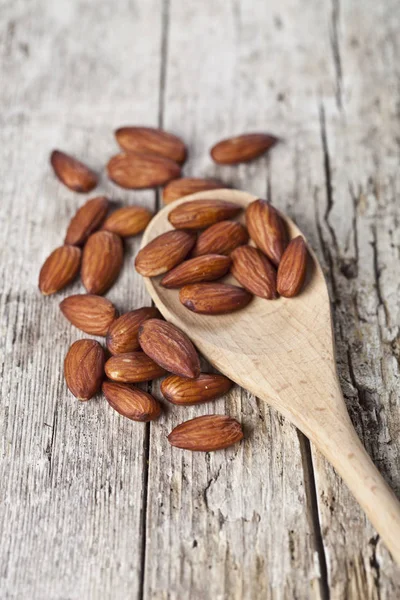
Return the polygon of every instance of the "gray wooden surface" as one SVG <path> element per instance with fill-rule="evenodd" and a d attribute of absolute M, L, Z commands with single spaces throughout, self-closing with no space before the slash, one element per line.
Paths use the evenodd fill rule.
<path fill-rule="evenodd" d="M 60 186 L 49 169 L 48 154 L 55 147 L 73 152 L 102 172 L 100 190 L 115 199 L 156 208 L 160 201 L 156 191 L 125 192 L 107 182 L 103 165 L 116 148 L 111 131 L 121 124 L 160 125 L 182 136 L 191 148 L 185 175 L 218 176 L 234 186 L 268 198 L 293 218 L 310 240 L 326 270 L 332 298 L 340 376 L 351 417 L 372 458 L 396 491 L 400 494 L 399 300 L 400 270 L 400 152 L 400 7 L 397 0 L 282 0 L 204 0 L 200 3 L 177 0 L 96 0 L 0 1 L 0 122 L 1 280 L 0 527 L 0 597 L 19 600 L 144 599 L 166 600 L 365 599 L 393 600 L 400 597 L 400 571 L 340 479 L 300 433 L 263 403 L 239 388 L 214 405 L 167 411 L 160 421 L 147 426 L 123 420 L 101 398 L 81 405 L 68 394 L 62 375 L 62 362 L 69 343 L 82 336 L 63 319 L 57 305 L 63 297 L 82 289 L 78 283 L 56 297 L 41 298 L 36 285 L 41 262 L 62 240 L 69 219 L 85 198 Z M 211 455 L 189 454 L 170 447 L 165 436 L 178 421 L 213 411 L 230 413 L 244 423 L 248 438 L 242 445 Z M 221 137 L 250 130 L 269 130 L 285 139 L 267 158 L 234 168 L 214 166 L 207 149 Z M 123 274 L 108 296 L 124 311 L 150 302 L 132 265 L 139 239 L 130 242 Z"/>

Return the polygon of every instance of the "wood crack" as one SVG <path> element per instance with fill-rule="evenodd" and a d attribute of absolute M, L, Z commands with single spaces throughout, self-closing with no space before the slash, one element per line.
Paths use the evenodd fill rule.
<path fill-rule="evenodd" d="M 339 37 L 340 4 L 340 0 L 332 0 L 331 25 L 331 44 L 336 82 L 336 102 L 339 110 L 343 110 L 342 91 L 342 65 L 340 48 Z"/>

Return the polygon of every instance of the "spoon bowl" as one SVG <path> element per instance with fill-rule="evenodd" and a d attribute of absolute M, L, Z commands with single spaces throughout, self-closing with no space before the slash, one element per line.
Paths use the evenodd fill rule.
<path fill-rule="evenodd" d="M 146 287 L 157 307 L 165 318 L 185 332 L 208 361 L 222 373 L 278 410 L 307 436 L 333 465 L 348 485 L 396 559 L 400 564 L 400 505 L 370 459 L 357 436 L 349 418 L 337 376 L 329 296 L 325 278 L 313 250 L 309 247 L 309 267 L 306 281 L 300 294 L 296 297 L 271 300 L 254 297 L 248 306 L 237 312 L 221 315 L 200 315 L 192 312 L 180 303 L 178 290 L 164 288 L 160 283 L 162 277 L 145 278 Z M 142 247 L 166 231 L 173 229 L 168 220 L 169 212 L 181 204 L 192 200 L 216 198 L 236 203 L 245 208 L 258 197 L 237 190 L 221 189 L 193 194 L 169 204 L 158 213 L 149 224 L 143 236 Z M 281 214 L 286 223 L 290 239 L 303 234 L 290 219 Z M 230 275 L 224 281 L 238 284 Z M 244 222 L 244 210 L 238 220 Z"/>

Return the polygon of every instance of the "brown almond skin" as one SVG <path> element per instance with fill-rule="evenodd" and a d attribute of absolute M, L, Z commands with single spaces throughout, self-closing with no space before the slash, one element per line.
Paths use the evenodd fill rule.
<path fill-rule="evenodd" d="M 158 319 L 151 319 L 146 321 L 140 326 L 139 333 L 139 342 L 142 350 L 158 364 L 167 371 L 183 377 L 194 378 L 200 376 L 200 361 L 196 350 L 192 343 L 185 333 L 172 324 Z"/>
<path fill-rule="evenodd" d="M 149 381 L 153 380 L 165 375 L 166 371 L 156 363 L 148 356 L 143 351 L 120 354 L 111 357 L 105 364 L 105 373 L 109 379 L 119 382 L 134 383 Z"/>
<path fill-rule="evenodd" d="M 81 250 L 75 246 L 65 245 L 55 249 L 46 259 L 41 269 L 39 276 L 39 288 L 43 295 L 49 295 L 57 292 L 73 281 L 78 273 L 81 261 Z"/>
<path fill-rule="evenodd" d="M 174 209 L 169 213 L 168 218 L 169 222 L 177 229 L 204 229 L 216 223 L 233 217 L 240 213 L 243 208 L 234 203 L 218 199 L 204 200 L 200 199 L 184 203 Z"/>
<path fill-rule="evenodd" d="M 65 298 L 59 305 L 63 314 L 74 326 L 88 334 L 102 336 L 106 336 L 108 329 L 117 316 L 117 311 L 114 305 L 108 300 L 100 296 L 89 294 L 77 294 Z"/>
<path fill-rule="evenodd" d="M 228 187 L 221 180 L 197 178 L 184 177 L 182 178 L 176 179 L 168 183 L 164 188 L 162 198 L 164 203 L 168 204 L 187 195 L 198 192 L 216 189 L 220 189 Z"/>
<path fill-rule="evenodd" d="M 189 379 L 172 375 L 163 380 L 161 384 L 161 391 L 164 397 L 170 402 L 177 405 L 188 406 L 200 403 L 211 401 L 227 393 L 233 387 L 233 382 L 224 376 L 219 374 L 213 374 L 203 373 L 196 379 Z"/>
<path fill-rule="evenodd" d="M 230 255 L 232 260 L 231 273 L 244 288 L 255 295 L 267 299 L 274 299 L 278 297 L 276 286 L 276 279 L 277 275 L 274 267 L 262 252 L 256 248 L 247 245 L 243 245 L 235 249 Z"/>
<path fill-rule="evenodd" d="M 102 390 L 110 406 L 121 415 L 127 418 L 135 421 L 144 422 L 152 421 L 159 417 L 161 410 L 161 405 L 154 397 L 147 393 L 128 384 L 117 383 L 105 381 L 102 386 Z"/>
<path fill-rule="evenodd" d="M 98 180 L 97 175 L 88 167 L 83 163 L 79 161 L 75 158 L 65 153 L 55 149 L 51 154 L 50 161 L 56 176 L 62 183 L 75 192 L 86 193 L 92 190 L 96 187 Z"/>
<path fill-rule="evenodd" d="M 264 252 L 274 265 L 278 266 L 287 244 L 287 236 L 285 223 L 275 208 L 270 205 L 267 201 L 258 199 L 250 204 L 246 211 L 246 223 L 249 234 L 251 238 L 259 249 Z"/>
<path fill-rule="evenodd" d="M 115 135 L 117 142 L 121 148 L 127 152 L 134 152 L 153 153 L 168 158 L 180 164 L 185 162 L 187 155 L 187 148 L 181 139 L 174 135 L 160 129 L 149 127 L 125 126 L 116 130 Z"/>
<path fill-rule="evenodd" d="M 128 153 L 121 153 L 112 157 L 108 163 L 107 168 L 109 178 L 115 183 L 121 187 L 128 189 L 138 189 L 151 188 L 166 184 L 169 181 L 179 177 L 181 172 L 180 166 L 175 162 L 169 159 L 153 154 L 143 154 L 134 152 Z"/>
<path fill-rule="evenodd" d="M 212 281 L 223 277 L 229 270 L 231 263 L 231 259 L 227 256 L 211 254 L 191 259 L 182 263 L 167 273 L 161 281 L 161 285 L 167 288 L 178 288 L 184 285 L 207 281 Z"/>
<path fill-rule="evenodd" d="M 160 275 L 165 273 L 183 261 L 194 245 L 196 240 L 196 236 L 193 232 L 178 231 L 174 230 L 165 233 L 155 238 L 140 250 L 135 260 L 135 266 L 137 271 L 143 276 L 150 277 Z"/>
<path fill-rule="evenodd" d="M 82 246 L 92 232 L 99 228 L 107 213 L 109 206 L 109 202 L 107 198 L 103 197 L 97 197 L 87 201 L 82 207 L 80 207 L 70 222 L 67 231 L 65 239 L 65 244 L 77 245 Z"/>
<path fill-rule="evenodd" d="M 237 136 L 226 139 L 214 145 L 210 152 L 211 156 L 216 163 L 221 164 L 231 165 L 250 161 L 257 158 L 266 152 L 278 142 L 277 138 L 269 134 L 261 133 L 251 133 Z"/>
<path fill-rule="evenodd" d="M 139 326 L 146 320 L 151 318 L 155 318 L 159 316 L 159 311 L 154 307 L 144 307 L 126 313 L 122 315 L 111 324 L 107 334 L 107 349 L 114 355 L 125 353 L 132 352 L 140 348 L 138 337 Z"/>
<path fill-rule="evenodd" d="M 100 295 L 104 294 L 113 284 L 116 280 L 122 267 L 123 261 L 123 246 L 121 238 L 115 234 L 107 231 L 98 231 L 90 236 L 84 248 L 83 252 L 81 274 L 82 282 L 88 293 Z"/>
<path fill-rule="evenodd" d="M 229 255 L 235 248 L 248 242 L 249 236 L 245 227 L 239 223 L 232 221 L 222 221 L 205 230 L 200 234 L 194 247 L 192 253 L 193 257 L 209 254 Z"/>
<path fill-rule="evenodd" d="M 193 312 L 208 315 L 216 315 L 229 313 L 243 308 L 252 300 L 252 295 L 247 291 L 242 288 L 228 284 L 216 283 L 199 283 L 185 286 L 181 288 L 179 295 L 179 299 L 184 306 Z"/>
<path fill-rule="evenodd" d="M 303 286 L 306 274 L 308 255 L 307 247 L 302 237 L 298 236 L 291 241 L 285 250 L 278 268 L 277 283 L 278 292 L 282 296 L 290 298 L 296 296 L 301 290 Z"/>
<path fill-rule="evenodd" d="M 110 231 L 122 237 L 129 237 L 137 235 L 143 231 L 151 220 L 153 215 L 148 209 L 138 206 L 127 206 L 117 210 L 107 217 L 101 228 L 104 230 Z"/>
<path fill-rule="evenodd" d="M 181 424 L 174 428 L 168 436 L 168 440 L 172 446 L 193 451 L 199 451 L 206 452 L 220 450 L 228 447 L 242 440 L 243 436 L 242 428 L 239 422 L 232 418 L 224 415 L 207 415 L 192 419 Z"/>
<path fill-rule="evenodd" d="M 72 344 L 65 358 L 64 365 L 64 374 L 67 385 L 72 394 L 80 400 L 85 401 L 90 399 L 100 390 L 102 381 L 104 377 L 104 363 L 105 359 L 103 347 L 97 341 L 88 339 L 79 340 Z"/>

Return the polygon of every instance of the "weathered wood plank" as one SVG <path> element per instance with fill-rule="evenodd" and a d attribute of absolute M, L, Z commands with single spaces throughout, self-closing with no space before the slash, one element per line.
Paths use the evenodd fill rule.
<path fill-rule="evenodd" d="M 142 545 L 146 427 L 120 418 L 102 398 L 85 404 L 77 402 L 67 391 L 62 375 L 63 359 L 70 342 L 85 335 L 72 328 L 59 313 L 58 302 L 66 295 L 83 289 L 78 283 L 56 297 L 42 298 L 37 289 L 38 271 L 45 256 L 61 242 L 70 216 L 86 198 L 62 187 L 50 171 L 47 154 L 56 146 L 76 153 L 99 171 L 117 147 L 111 133 L 116 126 L 129 121 L 157 124 L 161 32 L 160 1 L 124 2 L 112 7 L 106 0 L 91 5 L 81 2 L 54 3 L 41 0 L 31 3 L 13 3 L 2 8 L 1 69 L 0 190 L 2 201 L 1 248 L 1 344 L 5 351 L 2 369 L 0 415 L 1 445 L 1 549 L 0 586 L 2 598 L 62 599 L 140 596 Z M 127 265 L 117 285 L 108 296 L 123 310 L 149 303 L 142 282 L 130 266 L 140 240 L 128 244 Z M 154 208 L 155 192 L 122 193 L 102 176 L 101 186 L 94 191 Z"/>

